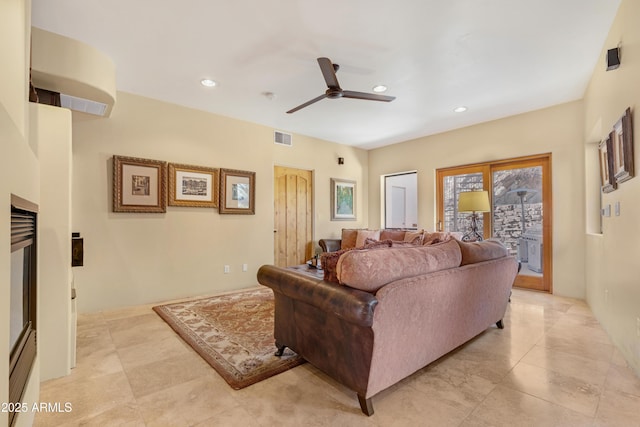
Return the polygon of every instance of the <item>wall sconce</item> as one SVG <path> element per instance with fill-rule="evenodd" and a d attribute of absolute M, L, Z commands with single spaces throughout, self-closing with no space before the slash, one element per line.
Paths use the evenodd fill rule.
<path fill-rule="evenodd" d="M 338 157 L 338 163 L 339 165 L 343 165 L 344 163 L 344 158 L 342 157 Z"/>
<path fill-rule="evenodd" d="M 619 47 L 615 47 L 617 48 L 609 49 L 607 52 L 606 60 L 607 62 L 607 66 L 606 70 L 608 71 L 617 69 L 620 65 L 620 51 Z"/>

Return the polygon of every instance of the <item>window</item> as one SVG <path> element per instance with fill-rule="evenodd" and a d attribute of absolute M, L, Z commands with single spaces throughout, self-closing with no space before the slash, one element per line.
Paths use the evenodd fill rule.
<path fill-rule="evenodd" d="M 411 171 L 384 176 L 384 204 L 385 208 L 384 215 L 384 228 L 417 229 L 418 225 L 417 196 L 417 171 Z"/>

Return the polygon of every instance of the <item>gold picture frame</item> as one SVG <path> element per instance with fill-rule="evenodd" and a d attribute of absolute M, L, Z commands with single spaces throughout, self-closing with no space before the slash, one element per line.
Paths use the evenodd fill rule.
<path fill-rule="evenodd" d="M 208 167 L 170 163 L 168 165 L 168 183 L 169 187 L 168 196 L 168 206 L 196 207 L 213 208 L 218 207 L 218 184 L 218 169 Z"/>
<path fill-rule="evenodd" d="M 602 192 L 607 193 L 614 191 L 617 187 L 617 185 L 613 171 L 613 159 L 612 138 L 610 134 L 607 138 L 600 142 L 599 147 L 599 158 L 601 182 L 601 188 Z"/>
<path fill-rule="evenodd" d="M 614 177 L 617 183 L 621 183 L 631 179 L 634 175 L 634 164 L 633 159 L 634 155 L 633 144 L 633 135 L 631 109 L 627 108 L 624 115 L 617 121 L 613 128 L 612 134 L 613 158 L 613 171 Z"/>
<path fill-rule="evenodd" d="M 139 158 L 113 155 L 113 212 L 148 213 L 166 213 L 166 191 L 167 183 L 166 162 Z"/>
<path fill-rule="evenodd" d="M 255 172 L 221 168 L 219 172 L 219 214 L 240 214 L 255 215 Z"/>

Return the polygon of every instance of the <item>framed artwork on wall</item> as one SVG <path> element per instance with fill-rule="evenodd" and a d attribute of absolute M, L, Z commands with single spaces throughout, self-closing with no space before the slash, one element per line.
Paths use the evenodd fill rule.
<path fill-rule="evenodd" d="M 613 172 L 613 159 L 612 139 L 611 135 L 599 143 L 599 158 L 601 182 L 601 188 L 604 193 L 608 193 L 614 191 L 617 187 L 616 181 Z"/>
<path fill-rule="evenodd" d="M 167 183 L 166 162 L 139 158 L 120 156 L 113 156 L 113 212 L 151 213 L 166 213 L 166 191 Z"/>
<path fill-rule="evenodd" d="M 630 179 L 634 176 L 633 151 L 633 136 L 631 111 L 628 107 L 625 114 L 618 120 L 614 126 L 612 134 L 613 155 L 613 166 L 614 176 L 617 183 L 621 183 Z"/>
<path fill-rule="evenodd" d="M 331 178 L 331 221 L 342 220 L 356 220 L 356 181 Z"/>
<path fill-rule="evenodd" d="M 218 169 L 206 167 L 180 164 L 168 163 L 168 182 L 169 186 L 168 201 L 168 206 L 202 207 L 209 208 L 214 208 L 218 206 Z"/>
<path fill-rule="evenodd" d="M 220 169 L 219 202 L 219 214 L 247 214 L 251 215 L 255 214 L 255 172 L 227 169 Z"/>

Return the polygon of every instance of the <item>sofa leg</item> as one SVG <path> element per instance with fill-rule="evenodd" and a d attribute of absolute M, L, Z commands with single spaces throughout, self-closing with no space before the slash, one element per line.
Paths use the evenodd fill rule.
<path fill-rule="evenodd" d="M 373 415 L 374 411 L 372 403 L 371 398 L 367 399 L 362 396 L 358 393 L 358 398 L 360 406 L 362 411 L 365 415 L 369 416 Z"/>
<path fill-rule="evenodd" d="M 500 320 L 496 322 L 496 326 L 500 329 L 504 329 L 504 326 L 503 319 L 500 319 Z"/>
<path fill-rule="evenodd" d="M 277 343 L 276 344 L 277 350 L 275 354 L 275 356 L 281 357 L 283 354 L 286 347 L 285 345 L 281 345 Z"/>

